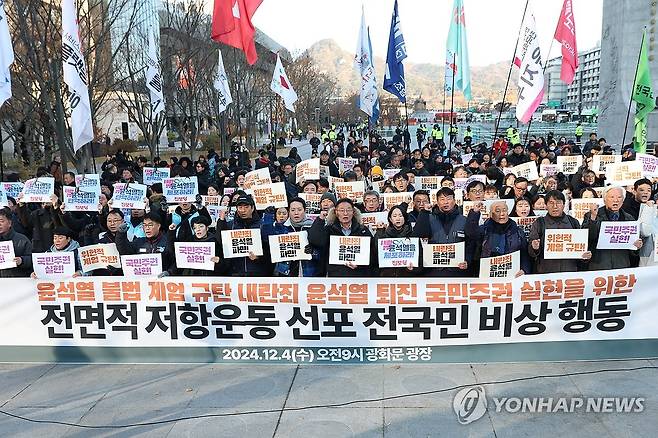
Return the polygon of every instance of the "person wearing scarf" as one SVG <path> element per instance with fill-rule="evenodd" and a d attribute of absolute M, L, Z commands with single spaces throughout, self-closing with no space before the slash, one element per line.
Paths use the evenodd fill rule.
<path fill-rule="evenodd" d="M 408 208 L 408 204 L 404 202 L 391 208 L 388 213 L 388 224 L 376 224 L 377 230 L 372 241 L 371 262 L 378 259 L 379 239 L 400 238 L 411 238 L 413 230 L 409 221 L 409 217 L 407 212 Z M 408 277 L 412 276 L 415 266 L 406 266 L 408 267 L 390 268 L 379 268 L 379 277 Z"/>

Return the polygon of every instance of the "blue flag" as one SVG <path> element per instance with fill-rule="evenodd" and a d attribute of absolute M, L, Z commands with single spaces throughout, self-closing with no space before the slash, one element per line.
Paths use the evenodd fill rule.
<path fill-rule="evenodd" d="M 404 69 L 402 61 L 407 58 L 406 47 L 401 28 L 397 0 L 395 0 L 390 30 L 386 63 L 386 70 L 383 85 L 384 90 L 396 95 L 402 104 L 406 102 L 406 85 L 404 75 Z"/>
<path fill-rule="evenodd" d="M 445 77 L 445 88 L 447 92 L 452 92 L 452 83 L 454 78 L 455 89 L 462 91 L 467 100 L 471 100 L 471 93 L 470 72 L 467 48 L 465 17 L 463 0 L 454 0 L 454 3 L 447 42 Z"/>
<path fill-rule="evenodd" d="M 379 99 L 377 94 L 375 94 L 375 99 L 374 103 L 372 107 L 372 112 L 369 118 L 370 124 L 372 126 L 376 125 L 380 114 L 380 110 Z M 369 58 L 372 59 L 372 47 L 369 30 L 369 26 L 367 29 L 368 46 L 369 54 Z M 374 61 L 373 63 L 373 73 L 374 71 Z M 376 86 L 375 89 L 376 91 Z"/>

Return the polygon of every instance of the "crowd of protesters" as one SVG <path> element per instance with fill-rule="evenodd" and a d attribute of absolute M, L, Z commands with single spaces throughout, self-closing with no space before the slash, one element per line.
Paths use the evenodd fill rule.
<path fill-rule="evenodd" d="M 419 147 L 412 149 L 408 133 L 399 129 L 391 140 L 347 126 L 337 128 L 333 126 L 317 134 L 308 132 L 312 152 L 331 177 L 364 182 L 366 189 L 362 202 L 347 198 L 337 199 L 327 178 L 297 183 L 294 168 L 302 159 L 294 146 L 280 156 L 275 145 L 266 145 L 254 158 L 235 144 L 229 156 L 221 156 L 211 149 L 194 160 L 187 157 L 171 157 L 168 161 L 131 156 L 123 151 L 107 157 L 101 168 L 101 192 L 98 212 L 69 212 L 62 203 L 62 186 L 75 186 L 75 174 L 62 171 L 59 161 L 39 169 L 35 177 L 54 176 L 57 186 L 50 203 L 22 203 L 22 197 L 8 198 L 8 207 L 0 209 L 0 241 L 13 241 L 17 267 L 0 270 L 0 277 L 25 277 L 33 275 L 31 253 L 77 251 L 82 247 L 98 243 L 115 243 L 120 255 L 161 253 L 163 262 L 162 276 L 225 276 L 355 277 L 384 276 L 478 277 L 479 258 L 521 252 L 521 270 L 515 275 L 624 268 L 654 265 L 654 233 L 658 232 L 654 203 L 657 193 L 656 179 L 641 178 L 630 187 L 606 186 L 605 176 L 590 170 L 593 155 L 616 153 L 593 132 L 583 144 L 563 138 L 530 138 L 525 146 L 515 137 L 499 136 L 493 144 L 473 144 L 470 129 L 463 143 L 446 144 L 443 140 L 418 134 Z M 404 238 L 408 237 L 426 238 L 429 243 L 465 243 L 465 261 L 452 268 L 425 268 L 411 265 L 400 268 L 378 268 L 376 244 L 380 238 Z M 142 183 L 144 167 L 169 167 L 171 177 L 198 177 L 199 194 L 196 202 L 171 206 L 164 197 L 161 183 L 148 187 L 146 208 L 125 211 L 111 207 L 114 183 Z M 588 229 L 589 247 L 581 260 L 543 258 L 545 229 Z M 272 182 L 285 182 L 288 208 L 257 210 L 254 200 L 245 189 L 245 176 L 250 170 L 268 168 Z M 368 266 L 329 264 L 330 236 L 371 236 L 372 256 Z M 264 255 L 227 259 L 222 256 L 221 230 L 261 229 Z M 601 221 L 634 221 L 641 220 L 641 238 L 633 243 L 635 249 L 596 249 Z M 268 236 L 307 230 L 309 244 L 305 249 L 311 260 L 272 263 L 268 251 Z M 559 156 L 583 155 L 583 165 L 573 175 L 556 174 L 531 182 L 506 170 L 522 163 L 554 164 Z M 215 242 L 214 270 L 181 269 L 176 266 L 174 242 Z M 387 220 L 370 228 L 362 225 L 361 214 L 383 211 L 382 192 L 413 192 L 412 202 L 393 206 L 387 212 Z M 581 222 L 568 214 L 571 199 L 603 197 L 603 207 L 590 209 Z M 415 189 L 417 176 L 443 176 L 437 193 Z M 201 201 L 201 195 L 219 196 L 225 209 L 214 219 Z M 121 276 L 122 269 L 111 266 L 84 274 L 76 264 L 76 275 Z M 320 211 L 311 211 L 298 193 L 321 194 Z M 527 235 L 511 218 L 539 215 Z M 352 169 L 339 173 L 338 157 L 350 157 L 359 160 Z M 484 175 L 483 181 L 472 181 L 462 190 L 455 190 L 455 180 L 475 175 Z M 636 159 L 631 147 L 622 149 L 622 162 Z M 642 203 L 654 209 L 652 217 L 639 217 Z M 487 220 L 481 220 L 486 200 L 501 200 L 491 204 Z M 465 216 L 462 201 L 476 202 Z M 368 146 L 359 138 L 368 134 Z M 471 153 L 468 163 L 460 160 Z M 385 172 L 393 176 L 383 182 Z"/>

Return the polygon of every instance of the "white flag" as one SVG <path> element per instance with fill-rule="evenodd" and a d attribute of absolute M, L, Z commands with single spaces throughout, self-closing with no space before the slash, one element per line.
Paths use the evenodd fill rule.
<path fill-rule="evenodd" d="M 146 76 L 146 84 L 150 92 L 150 96 L 152 117 L 155 117 L 165 109 L 163 93 L 163 83 L 159 63 L 159 48 L 156 43 L 153 33 L 149 30 L 148 43 L 147 67 Z"/>
<path fill-rule="evenodd" d="M 6 14 L 4 9 L 4 5 L 0 2 L 0 106 L 8 99 L 12 96 L 11 86 L 10 69 L 11 65 L 14 61 L 14 54 Z"/>
<path fill-rule="evenodd" d="M 537 35 L 534 15 L 531 11 L 524 22 L 519 38 L 517 51 L 520 50 L 520 68 L 518 82 L 518 100 L 516 108 L 516 118 L 523 123 L 528 123 L 536 109 L 541 104 L 544 94 L 544 68 Z"/>
<path fill-rule="evenodd" d="M 68 99 L 71 110 L 71 126 L 74 151 L 76 151 L 86 144 L 93 140 L 94 136 L 88 88 L 88 79 L 86 63 L 82 54 L 79 33 L 75 2 L 74 0 L 62 0 L 62 48 L 63 78 L 68 87 L 69 94 Z"/>
<path fill-rule="evenodd" d="M 277 60 L 272 79 L 271 86 L 272 91 L 279 95 L 283 98 L 285 106 L 289 111 L 295 112 L 294 103 L 299 99 L 291 84 L 282 65 L 280 58 L 277 53 Z"/>
<path fill-rule="evenodd" d="M 223 112 L 227 108 L 229 104 L 233 102 L 230 92 L 229 86 L 226 73 L 224 66 L 223 61 L 221 50 L 218 50 L 219 54 L 217 73 L 214 83 L 214 87 L 218 93 L 219 105 L 219 113 Z"/>
<path fill-rule="evenodd" d="M 362 16 L 355 58 L 355 65 L 361 76 L 361 86 L 359 104 L 360 109 L 370 117 L 373 117 L 373 109 L 377 100 L 377 90 L 375 73 L 368 32 L 365 22 L 365 15 L 362 8 Z"/>

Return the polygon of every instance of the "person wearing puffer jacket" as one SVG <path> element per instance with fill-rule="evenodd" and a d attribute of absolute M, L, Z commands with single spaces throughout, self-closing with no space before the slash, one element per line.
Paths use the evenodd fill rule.
<path fill-rule="evenodd" d="M 57 226 L 53 232 L 53 244 L 46 252 L 50 253 L 73 252 L 74 254 L 75 270 L 73 277 L 78 277 L 84 275 L 82 269 L 79 256 L 79 251 L 80 245 L 76 240 L 72 240 L 75 234 L 72 230 L 62 226 Z M 31 277 L 35 279 L 37 278 L 36 272 L 32 272 Z"/>
<path fill-rule="evenodd" d="M 406 202 L 399 205 L 393 206 L 388 213 L 388 225 L 384 224 L 376 224 L 377 230 L 372 241 L 371 264 L 374 265 L 374 261 L 378 259 L 378 247 L 380 239 L 399 238 L 412 238 L 413 230 L 408 219 L 409 217 L 407 212 L 408 206 Z M 392 268 L 379 268 L 379 277 L 409 277 L 413 275 L 414 268 L 418 267 L 409 266 L 408 267 Z"/>
<path fill-rule="evenodd" d="M 263 239 L 266 243 L 271 235 L 278 235 L 298 232 L 307 231 L 311 228 L 313 221 L 306 217 L 306 202 L 302 199 L 298 197 L 290 200 L 288 209 L 289 215 L 288 219 L 284 223 L 275 222 L 269 225 L 264 225 L 262 229 Z M 281 262 L 276 263 L 274 267 L 274 276 L 300 277 L 315 277 L 319 276 L 324 268 L 321 264 L 321 255 L 318 249 L 308 245 L 305 249 L 306 253 L 311 254 L 311 260 L 305 260 Z"/>
<path fill-rule="evenodd" d="M 328 277 L 366 277 L 371 275 L 371 270 L 370 266 L 357 266 L 350 262 L 343 265 L 335 265 L 329 264 L 330 236 L 347 236 L 370 237 L 372 236 L 369 230 L 362 224 L 361 213 L 354 205 L 354 203 L 351 199 L 343 198 L 337 201 L 335 208 L 330 209 L 327 214 L 323 211 L 320 215 L 314 222 L 309 231 L 309 243 L 314 247 L 321 251 L 326 264 L 327 274 Z"/>

